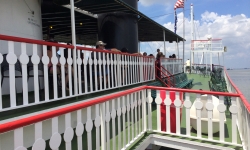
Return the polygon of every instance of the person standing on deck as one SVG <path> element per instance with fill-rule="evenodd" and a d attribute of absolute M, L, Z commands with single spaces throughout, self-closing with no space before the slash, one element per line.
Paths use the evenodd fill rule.
<path fill-rule="evenodd" d="M 190 61 L 191 60 L 187 59 L 186 64 L 186 71 L 190 73 L 191 73 L 190 68 Z"/>

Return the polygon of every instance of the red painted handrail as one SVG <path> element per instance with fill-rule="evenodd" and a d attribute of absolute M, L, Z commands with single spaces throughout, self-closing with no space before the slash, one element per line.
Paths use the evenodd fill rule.
<path fill-rule="evenodd" d="M 74 46 L 72 45 L 59 44 L 57 43 L 49 42 L 41 40 L 37 40 L 25 38 L 17 37 L 13 36 L 9 36 L 0 34 L 0 40 L 10 41 L 19 42 L 34 44 L 43 45 L 52 46 L 61 47 L 68 48 L 72 48 L 73 50 Z"/>
<path fill-rule="evenodd" d="M 249 103 L 242 93 L 238 88 L 232 81 L 227 72 L 225 69 L 226 68 L 224 68 L 226 75 L 232 85 L 235 89 L 238 94 L 239 94 L 242 101 L 249 112 L 250 114 L 250 104 Z"/>

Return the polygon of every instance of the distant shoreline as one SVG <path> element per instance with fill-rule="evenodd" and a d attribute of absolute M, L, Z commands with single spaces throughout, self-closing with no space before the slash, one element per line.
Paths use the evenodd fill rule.
<path fill-rule="evenodd" d="M 245 70 L 250 69 L 250 68 L 227 68 L 227 70 Z"/>

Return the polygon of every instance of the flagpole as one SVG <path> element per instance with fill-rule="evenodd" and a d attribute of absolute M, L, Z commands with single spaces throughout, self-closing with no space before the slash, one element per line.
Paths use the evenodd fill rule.
<path fill-rule="evenodd" d="M 185 45 L 185 39 L 184 41 L 185 37 L 185 20 L 184 7 L 183 8 L 183 73 L 184 71 L 184 57 L 185 59 L 184 55 Z M 191 69 L 191 68 L 190 67 L 190 69 Z M 190 72 L 191 72 L 191 71 L 190 70 Z"/>

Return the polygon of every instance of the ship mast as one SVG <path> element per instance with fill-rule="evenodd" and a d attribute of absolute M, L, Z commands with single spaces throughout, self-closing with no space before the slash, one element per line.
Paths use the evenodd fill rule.
<path fill-rule="evenodd" d="M 194 18 L 193 15 L 194 17 L 193 12 L 193 4 L 191 4 L 191 43 L 194 39 L 194 25 L 193 18 Z M 191 52 L 190 56 L 191 54 L 191 59 L 190 68 L 192 71 L 192 66 L 194 62 L 194 55 L 193 48 L 191 48 L 190 54 Z"/>

